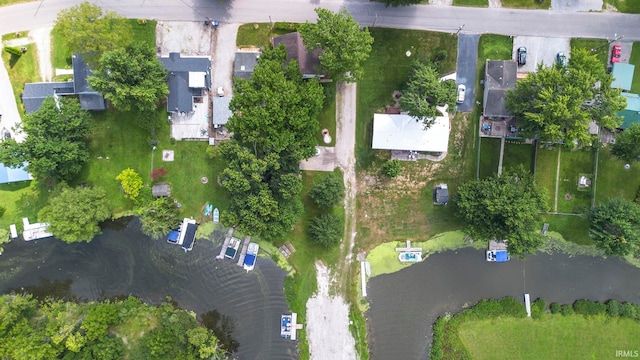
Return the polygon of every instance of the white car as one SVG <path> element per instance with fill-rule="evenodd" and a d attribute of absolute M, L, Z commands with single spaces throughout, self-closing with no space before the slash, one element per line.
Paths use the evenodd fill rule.
<path fill-rule="evenodd" d="M 461 84 L 457 86 L 457 103 L 463 103 L 465 99 L 466 87 L 465 85 Z"/>
<path fill-rule="evenodd" d="M 218 87 L 217 90 L 217 96 L 222 97 L 224 97 L 224 91 L 223 87 Z"/>

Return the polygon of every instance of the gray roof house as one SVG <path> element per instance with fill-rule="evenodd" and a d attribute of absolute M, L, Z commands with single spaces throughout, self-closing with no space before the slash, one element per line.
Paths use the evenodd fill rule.
<path fill-rule="evenodd" d="M 249 79 L 254 70 L 260 55 L 260 52 L 256 51 L 237 51 L 235 55 L 234 66 L 234 77 L 245 79 Z"/>
<path fill-rule="evenodd" d="M 303 43 L 302 38 L 299 32 L 295 32 L 271 38 L 272 44 L 275 47 L 281 44 L 285 45 L 287 52 L 287 60 L 289 61 L 293 59 L 297 60 L 300 69 L 304 78 L 324 78 L 325 74 L 318 74 L 317 71 L 320 65 L 319 55 L 322 53 L 322 49 L 317 49 L 312 52 L 308 52 Z"/>
<path fill-rule="evenodd" d="M 181 57 L 181 53 L 170 53 L 168 57 L 158 57 L 169 74 L 167 80 L 169 90 L 169 94 L 167 100 L 167 111 L 173 113 L 189 113 L 193 112 L 194 97 L 202 97 L 205 91 L 211 87 L 211 62 L 209 57 Z"/>
<path fill-rule="evenodd" d="M 91 75 L 91 71 L 80 55 L 73 53 L 72 58 L 73 71 L 74 75 L 73 81 L 61 82 L 26 83 L 23 92 L 22 99 L 26 113 L 31 113 L 37 111 L 41 106 L 45 98 L 53 96 L 67 95 L 78 96 L 82 109 L 87 110 L 106 110 L 106 103 L 104 97 L 99 93 L 91 89 L 86 78 Z"/>
<path fill-rule="evenodd" d="M 506 92 L 511 89 L 515 89 L 515 85 L 517 74 L 517 65 L 515 61 L 507 60 L 487 60 L 485 69 L 484 92 L 484 103 L 483 114 L 485 118 L 509 118 L 513 116 L 506 108 Z"/>
<path fill-rule="evenodd" d="M 224 126 L 228 121 L 233 114 L 229 107 L 231 97 L 213 97 L 212 108 L 213 106 L 213 123 L 214 127 Z"/>

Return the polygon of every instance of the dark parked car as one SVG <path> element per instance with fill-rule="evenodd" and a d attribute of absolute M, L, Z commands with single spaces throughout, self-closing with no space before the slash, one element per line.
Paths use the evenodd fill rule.
<path fill-rule="evenodd" d="M 518 65 L 525 65 L 526 63 L 526 59 L 527 51 L 526 47 L 519 47 L 517 50 L 517 61 Z"/>

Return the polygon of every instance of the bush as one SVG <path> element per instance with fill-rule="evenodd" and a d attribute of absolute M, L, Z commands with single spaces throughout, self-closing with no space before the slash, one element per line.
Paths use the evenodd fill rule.
<path fill-rule="evenodd" d="M 553 314 L 557 314 L 560 313 L 561 309 L 561 305 L 558 303 L 551 303 L 549 308 L 551 313 Z"/>
<path fill-rule="evenodd" d="M 387 176 L 391 178 L 395 178 L 396 177 L 400 174 L 401 170 L 400 164 L 398 160 L 392 159 L 394 160 L 389 160 L 384 163 L 382 167 L 382 172 Z"/>
<path fill-rule="evenodd" d="M 640 314 L 638 310 L 638 306 L 635 305 L 627 302 L 625 302 L 620 304 L 620 316 L 633 319 L 638 319 Z"/>
<path fill-rule="evenodd" d="M 6 208 L 4 206 L 0 205 L 0 216 L 1 218 L 4 214 L 6 210 Z"/>
<path fill-rule="evenodd" d="M 608 315 L 613 317 L 621 315 L 620 314 L 620 304 L 618 301 L 611 299 L 613 300 L 609 300 L 606 304 L 607 308 L 607 313 Z"/>
<path fill-rule="evenodd" d="M 163 179 L 168 173 L 168 171 L 163 167 L 159 167 L 161 168 L 157 168 L 152 171 L 151 176 L 153 182 L 157 182 Z"/>
<path fill-rule="evenodd" d="M 526 316 L 526 310 L 524 304 L 512 297 L 505 297 L 499 300 L 491 299 L 486 299 L 479 301 L 470 311 L 480 319 L 491 318 L 504 315 L 505 316 L 510 316 L 518 318 Z"/>
<path fill-rule="evenodd" d="M 297 31 L 301 25 L 300 23 L 286 22 L 276 22 L 274 25 L 274 30 L 280 30 L 289 31 L 287 30 L 293 31 Z"/>
<path fill-rule="evenodd" d="M 593 315 L 604 314 L 606 310 L 606 305 L 601 303 L 597 301 L 593 301 L 581 299 L 576 301 L 573 305 L 573 310 L 574 308 L 575 313 L 588 316 Z"/>
<path fill-rule="evenodd" d="M 145 19 L 137 19 L 137 24 L 140 25 L 145 25 L 147 24 L 147 20 Z"/>
<path fill-rule="evenodd" d="M 561 310 L 560 311 L 563 316 L 569 316 L 574 314 L 574 310 L 572 306 L 570 304 L 566 304 L 561 306 Z"/>
<path fill-rule="evenodd" d="M 445 317 L 439 317 L 436 321 L 433 326 L 433 334 L 432 338 L 433 338 L 431 347 L 430 352 L 430 359 L 434 360 L 438 360 L 442 359 L 444 354 L 442 349 L 444 338 L 444 329 L 446 321 Z"/>
<path fill-rule="evenodd" d="M 442 62 L 446 60 L 448 56 L 448 54 L 446 50 L 440 50 L 438 51 L 437 51 L 434 57 L 434 62 Z"/>
<path fill-rule="evenodd" d="M 325 176 L 323 176 L 314 181 L 314 187 L 310 190 L 309 195 L 318 207 L 328 209 L 339 204 L 345 195 L 345 190 L 343 180 L 339 173 L 330 173 Z"/>
<path fill-rule="evenodd" d="M 540 318 L 545 311 L 546 307 L 546 303 L 542 298 L 538 298 L 533 302 L 531 306 L 532 316 L 534 318 Z"/>
<path fill-rule="evenodd" d="M 339 243 L 344 233 L 344 228 L 343 221 L 338 216 L 329 213 L 313 218 L 310 223 L 308 231 L 312 241 L 327 248 L 333 247 Z"/>
<path fill-rule="evenodd" d="M 8 46 L 4 48 L 5 52 L 15 56 L 20 57 L 23 53 L 19 47 L 12 46 Z"/>

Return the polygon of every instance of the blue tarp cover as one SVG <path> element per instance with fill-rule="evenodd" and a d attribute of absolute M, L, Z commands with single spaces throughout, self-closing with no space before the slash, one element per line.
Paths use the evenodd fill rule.
<path fill-rule="evenodd" d="M 496 262 L 505 262 L 509 260 L 508 254 L 507 251 L 499 251 L 497 252 L 496 253 Z"/>
<path fill-rule="evenodd" d="M 179 236 L 179 232 L 175 230 L 174 230 L 170 232 L 168 236 L 168 240 L 175 243 L 178 240 Z"/>
<path fill-rule="evenodd" d="M 254 265 L 256 257 L 255 255 L 251 254 L 246 254 L 244 261 L 244 264 L 250 266 Z"/>

